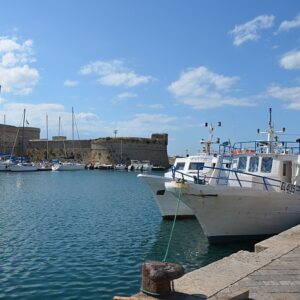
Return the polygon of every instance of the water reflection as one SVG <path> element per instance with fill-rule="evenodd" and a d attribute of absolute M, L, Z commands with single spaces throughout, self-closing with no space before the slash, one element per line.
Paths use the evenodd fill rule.
<path fill-rule="evenodd" d="M 183 220 L 177 221 L 175 227 L 167 259 L 167 261 L 180 263 L 185 267 L 186 271 L 191 271 L 195 269 L 206 265 L 240 250 L 244 250 L 253 251 L 254 244 L 250 242 L 216 245 L 210 245 L 201 228 L 197 220 Z M 165 255 L 172 226 L 172 221 L 168 221 L 162 220 L 159 228 L 155 236 L 155 241 L 147 256 L 147 260 L 162 260 Z"/>

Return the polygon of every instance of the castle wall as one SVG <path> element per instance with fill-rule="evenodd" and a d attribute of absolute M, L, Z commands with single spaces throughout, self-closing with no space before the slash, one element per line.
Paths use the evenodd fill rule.
<path fill-rule="evenodd" d="M 71 140 L 57 141 L 59 140 L 51 141 L 51 139 L 48 143 L 48 160 L 56 159 L 60 159 L 73 158 L 76 160 L 81 161 L 88 163 L 90 159 L 91 145 L 91 140 L 77 140 L 73 141 Z M 29 142 L 28 155 L 35 161 L 43 160 L 47 158 L 47 140 L 30 140 Z"/>
<path fill-rule="evenodd" d="M 68 140 L 52 140 L 48 141 L 39 139 L 40 135 L 40 128 L 26 127 L 24 130 L 24 155 L 28 155 L 33 161 L 43 160 L 47 158 L 47 143 L 48 145 L 48 159 L 59 159 L 74 158 L 75 160 L 82 161 L 87 164 L 92 163 L 116 164 L 122 162 L 130 165 L 130 160 L 148 160 L 153 164 L 166 167 L 169 166 L 167 152 L 168 134 L 154 134 L 149 138 L 135 138 L 131 137 L 117 138 L 101 138 L 93 140 L 78 140 L 74 141 Z M 17 127 L 6 125 L 0 125 L 0 152 L 4 152 L 11 153 L 18 131 L 18 135 L 14 155 L 18 156 L 22 154 L 23 129 Z"/>
<path fill-rule="evenodd" d="M 0 124 L 0 152 L 7 153 L 11 153 L 15 142 L 15 146 L 13 154 L 18 156 L 21 155 L 26 155 L 28 146 L 29 140 L 34 139 L 40 139 L 40 128 L 28 127 L 22 128 L 13 126 Z M 24 147 L 23 144 L 23 133 L 24 135 Z"/>
<path fill-rule="evenodd" d="M 110 163 L 115 164 L 121 162 L 128 164 L 130 163 L 130 160 L 146 160 L 150 161 L 153 165 L 168 167 L 169 165 L 167 153 L 167 135 L 152 135 L 151 139 L 147 138 L 103 138 L 92 141 L 91 146 L 91 162 Z"/>

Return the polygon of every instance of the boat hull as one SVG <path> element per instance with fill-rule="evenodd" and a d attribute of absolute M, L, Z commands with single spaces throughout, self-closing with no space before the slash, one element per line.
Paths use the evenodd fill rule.
<path fill-rule="evenodd" d="M 5 171 L 10 171 L 10 165 L 1 164 L 0 167 L 0 172 Z"/>
<path fill-rule="evenodd" d="M 164 219 L 173 219 L 176 212 L 177 206 L 177 197 L 171 193 L 166 191 L 165 187 L 165 183 L 170 181 L 173 179 L 169 178 L 160 176 L 139 174 L 138 177 L 147 185 L 151 192 L 156 202 L 158 207 L 161 214 Z M 179 218 L 193 218 L 194 214 L 192 210 L 185 204 L 181 202 L 178 207 L 177 216 Z"/>
<path fill-rule="evenodd" d="M 55 164 L 57 165 L 53 165 L 52 168 L 53 171 L 70 171 L 83 170 L 85 169 L 85 165 L 83 164 Z"/>
<path fill-rule="evenodd" d="M 300 194 L 289 194 L 285 192 L 277 191 L 255 190 L 250 188 L 228 187 L 201 185 L 186 183 L 177 183 L 173 181 L 165 184 L 167 190 L 178 196 L 181 192 L 180 199 L 195 212 L 196 217 L 201 225 L 204 232 L 211 242 L 222 242 L 247 239 L 253 239 L 276 234 L 296 225 L 300 222 Z"/>
<path fill-rule="evenodd" d="M 32 165 L 33 166 L 26 166 L 15 164 L 17 165 L 14 165 L 10 166 L 10 171 L 13 172 L 32 172 L 37 171 L 37 167 Z"/>

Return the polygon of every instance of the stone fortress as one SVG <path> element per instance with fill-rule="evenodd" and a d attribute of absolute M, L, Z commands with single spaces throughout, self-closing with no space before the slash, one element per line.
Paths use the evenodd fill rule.
<path fill-rule="evenodd" d="M 15 143 L 13 154 L 14 156 L 28 155 L 32 161 L 39 161 L 47 158 L 47 151 L 49 160 L 58 159 L 74 158 L 75 160 L 82 161 L 87 164 L 91 163 L 110 164 L 125 163 L 129 165 L 131 160 L 150 161 L 153 165 L 167 167 L 169 166 L 167 151 L 168 139 L 168 134 L 152 134 L 150 138 L 124 137 L 109 137 L 87 140 L 68 140 L 63 136 L 54 136 L 52 140 L 40 139 L 40 129 L 32 127 L 21 128 L 13 126 L 0 124 L 0 152 L 5 153 L 11 153 Z"/>

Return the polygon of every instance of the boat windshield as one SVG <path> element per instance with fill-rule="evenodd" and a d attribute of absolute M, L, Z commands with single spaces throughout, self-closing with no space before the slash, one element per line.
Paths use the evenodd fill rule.
<path fill-rule="evenodd" d="M 189 168 L 187 169 L 192 170 L 203 170 L 204 166 L 204 163 L 202 162 L 192 162 L 189 164 Z"/>
<path fill-rule="evenodd" d="M 272 169 L 273 158 L 271 157 L 263 157 L 262 160 L 261 168 L 261 172 L 270 173 Z"/>
<path fill-rule="evenodd" d="M 251 172 L 256 172 L 258 171 L 259 157 L 253 156 L 251 157 L 250 158 L 248 171 Z"/>
<path fill-rule="evenodd" d="M 240 158 L 239 156 L 238 166 L 238 170 L 240 171 L 244 171 L 246 170 L 247 158 L 246 156 L 241 156 Z"/>
<path fill-rule="evenodd" d="M 185 163 L 183 162 L 178 162 L 175 167 L 176 167 L 176 170 L 183 170 L 185 165 Z"/>

